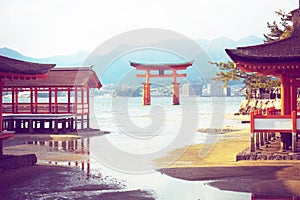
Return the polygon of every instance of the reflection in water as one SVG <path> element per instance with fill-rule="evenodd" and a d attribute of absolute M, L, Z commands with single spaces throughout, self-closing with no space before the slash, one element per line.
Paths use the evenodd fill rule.
<path fill-rule="evenodd" d="M 145 174 L 128 174 L 116 171 L 99 162 L 93 155 L 98 152 L 92 152 L 96 149 L 94 147 L 99 145 L 98 141 L 99 137 L 94 137 L 90 138 L 84 138 L 76 140 L 56 141 L 36 141 L 29 143 L 34 145 L 45 146 L 49 152 L 57 152 L 69 154 L 71 153 L 78 154 L 85 156 L 85 160 L 71 161 L 54 161 L 56 160 L 38 161 L 41 163 L 45 163 L 63 166 L 69 166 L 81 168 L 85 173 L 86 178 L 91 180 L 96 179 L 100 180 L 104 183 L 106 183 L 119 186 L 127 191 L 141 190 L 142 191 L 154 191 L 154 196 L 158 199 L 165 199 L 180 200 L 185 199 L 190 200 L 199 199 L 203 200 L 208 199 L 237 200 L 249 200 L 251 195 L 246 193 L 231 192 L 219 190 L 208 185 L 202 181 L 187 181 L 173 178 L 155 171 Z"/>
<path fill-rule="evenodd" d="M 90 138 L 80 138 L 82 139 L 68 140 L 62 140 L 56 141 L 58 140 L 40 141 L 34 141 L 26 142 L 25 144 L 42 146 L 49 147 L 48 150 L 50 152 L 65 152 L 84 155 L 88 157 L 87 158 L 83 160 L 77 161 L 55 161 L 51 160 L 45 161 L 41 161 L 39 160 L 40 163 L 44 163 L 57 165 L 64 166 L 70 166 L 81 167 L 81 170 L 86 172 L 87 179 L 88 178 L 90 178 L 91 174 L 91 169 L 90 156 L 89 158 L 90 152 Z"/>
<path fill-rule="evenodd" d="M 158 199 L 199 199 L 203 200 L 207 199 L 242 200 L 240 199 L 261 200 L 300 200 L 300 198 L 295 196 L 272 196 L 252 194 L 224 191 L 219 190 L 212 187 L 208 186 L 206 182 L 196 181 L 186 181 L 169 177 L 156 172 L 140 175 L 126 174 L 114 171 L 102 165 L 90 155 L 93 148 L 91 148 L 90 138 L 82 138 L 82 139 L 59 141 L 49 140 L 51 141 L 38 141 L 28 142 L 25 144 L 42 146 L 46 147 L 49 152 L 71 153 L 78 154 L 85 156 L 83 160 L 61 161 L 48 160 L 46 161 L 39 161 L 40 163 L 44 163 L 62 166 L 78 167 L 83 171 L 87 179 L 95 178 L 110 184 L 119 186 L 123 188 L 125 187 L 129 190 L 131 189 L 154 190 Z M 96 137 L 93 141 L 93 143 L 97 141 Z"/>

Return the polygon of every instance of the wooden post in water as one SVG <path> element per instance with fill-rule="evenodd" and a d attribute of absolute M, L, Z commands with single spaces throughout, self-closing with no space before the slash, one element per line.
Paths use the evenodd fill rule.
<path fill-rule="evenodd" d="M 255 134 L 254 129 L 254 114 L 253 110 L 250 114 L 250 152 L 255 152 L 254 138 Z"/>

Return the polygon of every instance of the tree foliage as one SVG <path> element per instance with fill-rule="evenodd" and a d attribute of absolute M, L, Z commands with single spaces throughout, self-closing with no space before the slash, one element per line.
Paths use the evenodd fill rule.
<path fill-rule="evenodd" d="M 275 12 L 280 19 L 279 25 L 278 22 L 274 21 L 272 23 L 268 22 L 267 21 L 267 26 L 270 32 L 266 34 L 264 34 L 265 39 L 264 42 L 267 43 L 279 40 L 290 36 L 292 32 L 293 29 L 292 24 L 292 17 L 291 13 L 285 13 L 284 11 L 280 10 L 279 11 L 275 11 Z"/>
<path fill-rule="evenodd" d="M 243 91 L 245 88 L 246 94 L 251 94 L 253 90 L 254 91 L 258 90 L 259 89 L 263 89 L 266 91 L 279 86 L 279 79 L 272 77 L 264 76 L 260 76 L 256 73 L 252 72 L 245 72 L 234 66 L 236 65 L 232 62 L 226 62 L 228 63 L 220 62 L 212 62 L 219 70 L 220 71 L 216 73 L 216 77 L 212 80 L 219 81 L 220 81 L 224 83 L 224 87 L 228 86 L 229 81 L 238 81 L 242 80 L 244 84 Z M 250 99 L 250 95 L 246 97 Z"/>
<path fill-rule="evenodd" d="M 251 94 L 252 91 L 260 89 L 269 90 L 274 87 L 279 87 L 280 83 L 278 78 L 273 77 L 269 76 L 259 76 L 259 74 L 252 72 L 245 72 L 236 67 L 233 62 L 227 61 L 229 62 L 210 62 L 214 65 L 219 69 L 217 73 L 215 78 L 212 79 L 215 81 L 220 81 L 224 83 L 224 87 L 227 87 L 229 82 L 232 81 L 242 80 L 245 86 L 241 88 L 246 90 L 246 94 Z M 286 13 L 280 10 L 275 12 L 280 19 L 279 25 L 275 20 L 273 23 L 266 23 L 270 33 L 264 34 L 265 39 L 265 43 L 273 42 L 287 37 L 291 35 L 292 31 L 291 18 L 291 13 Z M 246 96 L 249 100 L 250 95 Z"/>

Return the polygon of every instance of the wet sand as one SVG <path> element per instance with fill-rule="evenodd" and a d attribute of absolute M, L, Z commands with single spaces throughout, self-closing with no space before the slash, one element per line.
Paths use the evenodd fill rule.
<path fill-rule="evenodd" d="M 179 149 L 164 157 L 156 159 L 154 163 L 161 172 L 170 176 L 181 179 L 194 181 L 199 180 L 205 181 L 212 186 L 224 190 L 253 193 L 257 194 L 268 195 L 289 196 L 293 195 L 300 196 L 300 161 L 235 161 L 236 154 L 249 146 L 249 129 L 242 126 L 225 127 L 230 131 L 225 131 L 216 143 L 208 145 L 192 145 L 184 149 Z M 89 177 L 82 171 L 78 168 L 39 164 L 35 166 L 22 168 L 17 170 L 10 170 L 0 173 L 0 194 L 9 199 L 18 199 L 25 196 L 27 199 L 42 198 L 57 196 L 63 198 L 84 199 L 89 198 L 112 199 L 155 199 L 155 191 L 127 190 L 125 185 L 119 180 L 103 180 L 103 177 Z M 14 139 L 5 141 L 4 154 L 13 154 L 36 153 L 39 160 L 74 161 L 85 161 L 89 158 L 86 155 L 76 154 L 69 152 L 50 152 L 42 146 L 28 147 L 28 145 L 22 145 L 25 141 L 48 140 L 66 140 L 80 138 L 76 135 L 16 135 Z M 173 159 L 179 154 L 183 154 L 174 163 Z M 91 136 L 99 134 L 92 133 Z"/>
<path fill-rule="evenodd" d="M 125 186 L 117 180 L 103 180 L 101 177 L 88 179 L 85 174 L 85 173 L 76 168 L 44 165 L 34 165 L 36 166 L 25 167 L 15 170 L 8 170 L 1 174 L 0 175 L 0 182 L 1 186 L 0 189 L 1 199 L 76 199 L 108 199 L 112 200 L 127 199 L 140 200 L 149 199 L 154 199 L 151 195 L 151 191 L 133 190 L 126 190 Z"/>
<path fill-rule="evenodd" d="M 221 138 L 213 145 L 192 145 L 185 149 L 179 149 L 173 152 L 169 155 L 155 160 L 155 164 L 159 168 L 161 172 L 170 176 L 186 180 L 204 180 L 208 181 L 209 185 L 216 187 L 222 190 L 253 193 L 261 195 L 296 196 L 300 196 L 300 161 L 242 161 L 236 162 L 235 159 L 236 154 L 249 147 L 249 128 L 245 128 L 240 130 L 236 130 L 222 134 Z M 171 162 L 173 157 L 178 155 L 178 153 L 183 153 L 175 162 Z M 206 149 L 212 149 L 205 156 L 201 157 Z"/>
<path fill-rule="evenodd" d="M 133 190 L 128 190 L 122 180 L 118 180 L 112 177 L 102 177 L 101 174 L 92 174 L 78 167 L 73 167 L 44 164 L 40 164 L 41 161 L 52 161 L 52 163 L 61 162 L 66 162 L 74 163 L 75 161 L 79 163 L 87 163 L 89 158 L 87 153 L 83 154 L 73 151 L 48 150 L 53 147 L 41 145 L 29 145 L 24 143 L 39 141 L 65 141 L 79 139 L 83 137 L 99 136 L 107 133 L 91 131 L 81 135 L 60 135 L 38 134 L 33 135 L 15 134 L 14 138 L 4 141 L 4 154 L 10 154 L 17 155 L 35 153 L 37 156 L 39 165 L 10 170 L 0 173 L 0 191 L 1 199 L 56 199 L 106 199 L 115 200 L 120 199 L 147 200 L 155 199 L 153 190 L 145 191 L 137 189 Z"/>

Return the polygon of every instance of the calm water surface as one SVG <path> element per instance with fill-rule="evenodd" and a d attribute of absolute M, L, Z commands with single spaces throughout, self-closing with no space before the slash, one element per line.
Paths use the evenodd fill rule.
<path fill-rule="evenodd" d="M 172 150 L 184 147 L 191 144 L 204 143 L 215 143 L 221 136 L 204 133 L 195 132 L 197 128 L 219 128 L 229 125 L 236 125 L 241 123 L 238 121 L 224 119 L 224 115 L 236 112 L 239 108 L 240 102 L 243 98 L 211 98 L 207 97 L 191 98 L 181 98 L 181 105 L 175 106 L 171 106 L 171 97 L 163 97 L 152 98 L 152 106 L 141 106 L 142 98 L 106 98 L 94 97 L 92 108 L 92 126 L 103 131 L 108 131 L 111 133 L 104 136 L 99 136 L 83 139 L 88 141 L 82 142 L 83 146 L 78 143 L 78 147 L 85 147 L 84 153 L 89 152 L 89 157 L 88 166 L 83 167 L 87 172 L 88 176 L 112 177 L 120 182 L 125 184 L 126 190 L 142 189 L 143 190 L 152 191 L 156 199 L 175 200 L 180 200 L 185 199 L 190 200 L 199 199 L 203 200 L 207 199 L 240 200 L 251 198 L 251 194 L 223 191 L 209 186 L 207 182 L 201 181 L 187 181 L 173 178 L 157 172 L 153 164 L 153 160 L 166 155 Z M 58 144 L 57 149 L 59 151 L 66 150 L 64 144 Z M 48 198 L 55 198 L 58 194 L 48 194 Z M 69 165 L 66 162 L 57 163 L 63 165 Z M 134 171 L 134 167 L 138 167 L 139 171 Z M 129 160 L 126 156 L 127 156 L 134 160 Z M 141 162 L 137 159 L 141 158 Z"/>
<path fill-rule="evenodd" d="M 215 98 L 201 97 L 193 99 L 187 98 L 181 98 L 181 106 L 172 106 L 170 97 L 152 98 L 152 106 L 141 106 L 141 98 L 121 98 L 113 100 L 109 98 L 94 98 L 94 126 L 103 130 L 112 132 L 104 137 L 113 146 L 127 153 L 145 155 L 161 151 L 163 149 L 175 139 L 181 126 L 185 126 L 186 120 L 191 120 L 182 117 L 184 112 L 190 112 L 190 109 L 198 109 L 196 119 L 198 128 L 220 128 L 227 125 L 238 124 L 241 122 L 224 119 L 224 114 L 232 114 L 238 110 L 242 98 Z M 169 177 L 153 170 L 138 174 L 135 174 L 131 171 L 127 172 L 105 163 L 98 155 L 101 150 L 100 144 L 103 137 L 93 137 L 90 142 L 91 160 L 91 167 L 97 171 L 126 181 L 127 189 L 137 189 L 154 190 L 157 199 L 170 199 L 174 200 L 191 199 L 222 199 L 226 200 L 243 199 L 250 199 L 251 194 L 224 191 L 208 186 L 207 182 L 199 181 L 186 181 Z M 157 120 L 164 121 L 162 126 L 157 131 L 148 137 L 144 135 L 140 137 L 139 128 L 144 128 L 150 125 L 153 120 Z M 198 133 L 194 132 L 185 134 L 192 134 L 189 144 L 209 142 L 207 133 Z M 133 125 L 137 126 L 137 131 L 128 128 L 126 123 L 122 121 L 122 117 L 130 119 Z M 151 111 L 159 106 L 166 113 L 162 117 L 161 113 L 151 113 Z M 182 147 L 187 144 L 183 142 L 182 146 L 180 144 L 174 145 L 174 148 Z M 213 143 L 218 139 L 212 138 Z M 163 156 L 162 154 L 157 154 L 158 157 Z M 150 161 L 149 165 L 154 165 Z M 191 117 L 195 118 L 194 113 Z M 111 152 L 104 152 L 108 154 Z M 117 108 L 124 107 L 121 109 Z"/>

